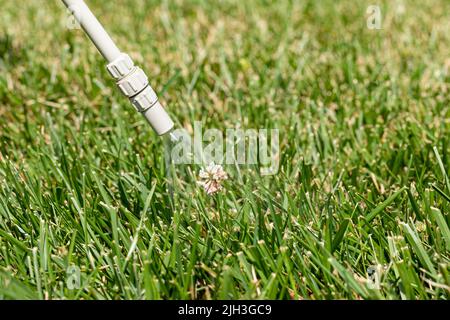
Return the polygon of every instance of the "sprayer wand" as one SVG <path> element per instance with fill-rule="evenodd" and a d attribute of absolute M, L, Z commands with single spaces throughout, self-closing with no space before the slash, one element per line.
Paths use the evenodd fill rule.
<path fill-rule="evenodd" d="M 130 56 L 120 51 L 106 31 L 83 0 L 62 0 L 102 55 L 108 62 L 106 67 L 111 76 L 115 79 L 120 90 L 131 102 L 138 112 L 142 113 L 152 127 L 158 135 L 163 135 L 169 132 L 175 125 L 160 103 L 156 94 L 150 85 L 148 78 L 144 71 L 135 65 Z"/>

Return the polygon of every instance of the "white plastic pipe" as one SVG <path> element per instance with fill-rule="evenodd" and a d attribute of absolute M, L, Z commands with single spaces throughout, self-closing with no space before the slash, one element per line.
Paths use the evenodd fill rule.
<path fill-rule="evenodd" d="M 120 56 L 121 52 L 108 34 L 92 12 L 83 0 L 62 0 L 69 10 L 73 13 L 75 17 L 94 44 L 100 52 L 108 62 L 112 62 Z"/>
<path fill-rule="evenodd" d="M 163 135 L 170 132 L 175 125 L 160 103 L 158 97 L 149 84 L 148 78 L 144 71 L 135 65 L 131 58 L 126 54 L 121 52 L 89 8 L 83 0 L 61 0 L 73 14 L 84 30 L 103 56 L 108 62 L 107 69 L 116 82 L 120 90 L 131 102 L 138 112 L 142 114 L 158 135 Z"/>

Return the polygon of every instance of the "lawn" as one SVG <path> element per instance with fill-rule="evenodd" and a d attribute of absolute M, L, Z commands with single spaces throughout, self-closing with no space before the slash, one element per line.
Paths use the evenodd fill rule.
<path fill-rule="evenodd" d="M 143 67 L 177 126 L 191 133 L 197 120 L 206 128 L 279 129 L 279 172 L 264 177 L 254 165 L 223 165 L 228 177 L 221 191 L 209 196 L 198 183 L 201 164 L 170 165 L 165 158 L 164 143 L 116 89 L 105 68 L 105 62 L 81 30 L 67 29 L 67 13 L 61 1 L 0 1 L 0 244 L 0 299 L 450 299 L 450 2 L 445 0 L 413 1 L 378 1 L 158 0 L 87 1 L 118 45 Z M 381 29 L 368 29 L 366 7 L 379 4 L 382 14 Z"/>

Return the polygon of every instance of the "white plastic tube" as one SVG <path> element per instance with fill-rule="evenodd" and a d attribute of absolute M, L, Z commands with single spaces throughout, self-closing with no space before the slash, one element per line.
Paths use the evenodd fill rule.
<path fill-rule="evenodd" d="M 173 122 L 160 103 L 158 97 L 149 84 L 148 78 L 142 69 L 136 67 L 130 57 L 120 51 L 103 27 L 83 0 L 61 0 L 69 9 L 100 52 L 108 62 L 107 69 L 111 75 L 117 82 L 117 84 L 122 93 L 129 99 L 138 112 L 142 114 L 158 135 L 163 135 L 171 131 L 174 126 Z"/>
<path fill-rule="evenodd" d="M 67 7 L 73 14 L 89 37 L 100 52 L 108 62 L 112 62 L 119 57 L 121 53 L 120 51 L 103 27 L 83 0 L 62 0 Z"/>

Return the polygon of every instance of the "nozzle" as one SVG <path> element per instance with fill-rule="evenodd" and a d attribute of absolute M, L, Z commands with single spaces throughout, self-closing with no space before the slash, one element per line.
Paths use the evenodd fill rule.
<path fill-rule="evenodd" d="M 162 106 L 158 101 L 153 106 L 143 113 L 144 116 L 157 134 L 160 136 L 164 135 L 168 133 L 173 129 L 174 125 L 173 121 L 171 119 Z"/>
<path fill-rule="evenodd" d="M 149 84 L 148 77 L 142 69 L 134 65 L 132 59 L 126 54 L 120 51 L 83 0 L 62 0 L 66 6 L 70 9 L 83 28 L 100 52 L 109 63 L 107 69 L 113 78 L 117 81 L 117 85 L 122 93 L 129 99 L 138 112 L 142 113 L 147 120 L 158 135 L 163 135 L 167 133 L 173 128 L 174 124 L 160 103 L 156 94 Z"/>
<path fill-rule="evenodd" d="M 107 65 L 107 69 L 113 78 L 117 80 L 117 85 L 122 93 L 129 99 L 137 111 L 143 114 L 146 119 L 158 135 L 163 135 L 170 131 L 175 125 L 160 103 L 156 94 L 150 85 L 148 78 L 144 71 L 140 68 L 135 66 L 131 58 L 126 54 L 122 53 L 116 60 Z"/>

